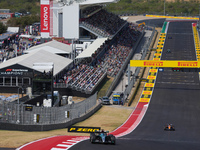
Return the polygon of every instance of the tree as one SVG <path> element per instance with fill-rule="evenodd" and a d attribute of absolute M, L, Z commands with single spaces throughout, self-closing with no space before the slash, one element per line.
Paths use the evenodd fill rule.
<path fill-rule="evenodd" d="M 0 34 L 5 33 L 7 31 L 7 27 L 1 22 L 0 23 Z"/>
<path fill-rule="evenodd" d="M 40 22 L 40 17 L 37 15 L 30 15 L 28 16 L 23 16 L 19 18 L 11 18 L 7 23 L 8 25 L 12 27 L 17 27 L 15 26 L 23 28 L 27 25 L 30 25 L 36 22 Z"/>

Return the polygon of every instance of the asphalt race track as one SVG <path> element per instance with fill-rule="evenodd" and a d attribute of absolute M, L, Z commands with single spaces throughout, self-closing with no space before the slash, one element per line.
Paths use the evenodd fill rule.
<path fill-rule="evenodd" d="M 70 148 L 70 150 L 117 150 L 164 150 L 200 150 L 200 99 L 199 72 L 174 72 L 169 68 L 165 68 L 163 72 L 158 72 L 153 94 L 147 111 L 145 116 L 139 126 L 131 133 L 125 136 L 118 138 L 115 145 L 99 144 L 92 144 L 87 140 L 79 143 Z M 188 21 L 174 21 L 169 23 L 169 26 L 163 50 L 161 60 L 196 60 L 196 56 L 194 44 L 194 40 L 192 28 L 192 22 Z M 164 126 L 168 123 L 172 123 L 175 127 L 176 131 L 164 131 Z M 171 49 L 171 53 L 166 53 L 167 49 Z M 173 39 L 168 39 L 169 35 Z"/>

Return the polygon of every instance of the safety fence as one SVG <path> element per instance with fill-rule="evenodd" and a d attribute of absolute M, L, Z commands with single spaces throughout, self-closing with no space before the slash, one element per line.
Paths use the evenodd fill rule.
<path fill-rule="evenodd" d="M 97 104 L 97 93 L 95 93 L 95 94 L 84 100 L 80 102 L 69 105 L 69 104 L 64 106 L 58 107 L 38 107 L 36 106 L 17 103 L 11 103 L 1 102 L 0 105 L 0 123 L 7 123 L 25 125 L 41 125 L 58 124 L 65 123 L 69 122 L 74 119 L 83 116 L 93 109 Z"/>
<path fill-rule="evenodd" d="M 123 97 L 124 102 L 122 103 L 125 103 L 125 101 L 130 93 L 136 81 L 136 77 L 139 75 L 141 67 L 137 67 L 134 74 L 129 83 L 127 87 L 124 92 L 124 99 Z M 144 48 L 140 51 L 144 52 L 142 54 L 141 60 L 144 60 L 146 56 L 148 51 L 151 46 L 150 46 L 154 37 L 155 32 L 156 34 L 155 26 L 153 30 L 153 31 L 150 37 L 143 47 Z"/>

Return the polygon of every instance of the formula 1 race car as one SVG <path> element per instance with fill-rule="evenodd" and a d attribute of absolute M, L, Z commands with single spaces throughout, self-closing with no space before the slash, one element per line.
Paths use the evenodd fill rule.
<path fill-rule="evenodd" d="M 171 124 L 169 124 L 165 126 L 164 130 L 167 131 L 175 131 L 175 129 L 173 125 Z"/>
<path fill-rule="evenodd" d="M 171 53 L 171 50 L 169 49 L 167 49 L 166 53 Z"/>
<path fill-rule="evenodd" d="M 106 131 L 106 132 L 103 130 L 99 130 L 101 131 L 96 131 L 92 133 L 90 133 L 90 142 L 93 143 L 100 143 L 111 144 L 115 145 L 116 141 L 116 139 L 114 135 L 108 133 L 110 132 Z"/>

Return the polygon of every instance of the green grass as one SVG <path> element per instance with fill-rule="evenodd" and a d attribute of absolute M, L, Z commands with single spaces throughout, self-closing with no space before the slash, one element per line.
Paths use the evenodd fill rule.
<path fill-rule="evenodd" d="M 115 78 L 107 77 L 106 78 L 103 82 L 98 88 L 97 91 L 98 91 L 97 98 L 104 96 L 105 96 L 106 93 L 111 84 L 114 79 Z"/>

